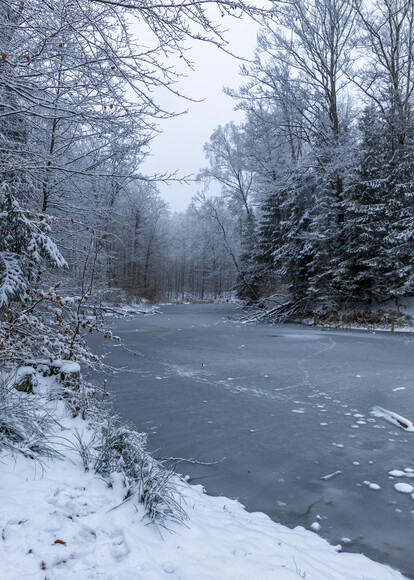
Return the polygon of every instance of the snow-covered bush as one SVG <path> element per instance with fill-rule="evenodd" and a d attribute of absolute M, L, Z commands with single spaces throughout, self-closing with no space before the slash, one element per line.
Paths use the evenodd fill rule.
<path fill-rule="evenodd" d="M 82 296 L 64 297 L 60 295 L 57 286 L 46 291 L 40 290 L 31 290 L 26 297 L 24 308 L 11 304 L 2 310 L 2 319 L 0 323 L 0 365 L 10 369 L 29 360 L 33 361 L 46 359 L 51 363 L 57 360 L 69 360 L 76 361 L 85 366 L 99 367 L 99 358 L 91 352 L 83 338 L 82 333 L 96 331 L 101 332 L 107 337 L 111 336 L 110 332 L 104 330 L 101 323 L 97 322 L 96 318 L 84 314 L 83 307 L 88 299 L 88 293 Z"/>
<path fill-rule="evenodd" d="M 81 384 L 81 389 L 69 391 L 64 389 L 63 398 L 73 416 L 79 416 L 88 421 L 90 429 L 86 437 L 78 433 L 76 446 L 86 470 L 91 470 L 100 475 L 111 485 L 115 474 L 120 474 L 124 485 L 124 500 L 131 500 L 143 505 L 147 516 L 150 520 L 165 527 L 168 521 L 183 522 L 187 517 L 180 503 L 180 497 L 176 487 L 173 471 L 166 468 L 146 451 L 147 434 L 137 432 L 131 425 L 121 419 L 114 411 L 104 389 Z"/>
<path fill-rule="evenodd" d="M 59 457 L 59 453 L 50 442 L 50 436 L 54 421 L 51 415 L 43 408 L 42 401 L 39 397 L 18 392 L 13 385 L 17 376 L 9 375 L 0 377 L 0 450 L 6 449 L 14 453 L 20 453 L 29 458 L 35 459 Z"/>

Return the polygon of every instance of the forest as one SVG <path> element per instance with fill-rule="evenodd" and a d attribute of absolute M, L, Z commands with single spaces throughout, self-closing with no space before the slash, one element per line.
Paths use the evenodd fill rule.
<path fill-rule="evenodd" d="M 409 529 L 414 487 L 405 481 L 414 476 L 408 433 L 414 430 L 410 415 L 412 381 L 410 336 L 331 332 L 289 324 L 275 332 L 265 325 L 246 326 L 245 321 L 303 321 L 376 312 L 387 303 L 412 326 L 412 318 L 400 312 L 400 305 L 414 294 L 414 0 L 102 0 L 0 0 L 0 437 L 2 498 L 0 556 L 3 578 L 29 577 L 178 578 L 332 578 L 333 569 L 339 578 L 403 579 L 401 573 L 357 555 L 371 542 L 371 557 L 409 569 L 412 561 Z M 205 163 L 190 176 L 160 168 L 152 175 L 144 169 L 155 139 L 178 113 L 162 105 L 167 94 L 184 103 L 193 97 L 178 90 L 183 67 L 192 75 L 191 49 L 204 43 L 231 54 L 225 32 L 239 19 L 247 19 L 258 32 L 254 59 L 233 59 L 240 73 L 239 85 L 223 88 L 243 120 L 217 126 L 204 146 Z M 250 512 L 220 489 L 204 494 L 204 479 L 186 475 L 195 466 L 212 470 L 205 481 L 230 464 L 232 486 L 244 481 L 260 500 L 268 494 L 270 510 L 259 504 Z M 186 211 L 173 212 L 160 193 L 165 183 L 177 190 L 191 180 L 199 189 Z M 142 429 L 180 441 L 177 449 L 151 455 Z M 333 528 L 323 514 L 340 507 L 332 546 L 315 534 Z M 293 531 L 271 520 L 291 512 Z M 211 455 L 199 455 L 203 443 L 214 445 Z M 182 442 L 195 445 L 190 451 L 179 450 Z M 382 509 L 364 492 L 378 495 Z"/>
<path fill-rule="evenodd" d="M 396 301 L 413 293 L 413 137 L 412 112 L 413 82 L 413 3 L 396 1 L 352 2 L 346 1 L 292 2 L 260 30 L 255 64 L 241 68 L 242 88 L 227 90 L 245 113 L 245 123 L 217 128 L 205 148 L 209 166 L 199 174 L 207 183 L 214 179 L 222 185 L 222 198 L 230 211 L 235 210 L 239 240 L 236 287 L 239 296 L 255 302 L 271 294 L 283 295 L 285 313 L 324 312 L 341 308 L 362 308 L 391 299 Z"/>
<path fill-rule="evenodd" d="M 274 3 L 270 12 L 242 4 L 213 3 L 224 21 L 247 12 L 259 29 L 255 60 L 240 67 L 240 86 L 224 89 L 244 115 L 243 123 L 218 126 L 205 145 L 206 166 L 198 172 L 199 192 L 185 212 L 173 214 L 156 189 L 159 182 L 180 182 L 180 175 L 144 174 L 141 167 L 164 120 L 174 115 L 157 104 L 157 91 L 175 91 L 176 70 L 170 62 L 172 58 L 189 59 L 191 44 L 202 41 L 225 47 L 221 28 L 210 20 L 203 3 L 157 6 L 99 0 L 84 2 L 25 2 L 7 0 L 1 1 L 0 120 L 0 293 L 2 357 L 26 358 L 35 350 L 75 359 L 83 353 L 78 341 L 83 328 L 95 324 L 81 319 L 86 300 L 98 306 L 103 300 L 200 300 L 237 298 L 264 306 L 274 298 L 285 317 L 348 308 L 365 308 L 375 303 L 413 295 L 413 99 L 414 3 L 401 0 L 352 1 L 334 0 Z M 211 183 L 220 188 L 218 196 L 208 193 Z"/>

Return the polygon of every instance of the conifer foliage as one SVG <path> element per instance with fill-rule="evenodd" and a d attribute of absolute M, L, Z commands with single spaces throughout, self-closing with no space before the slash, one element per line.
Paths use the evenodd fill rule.
<path fill-rule="evenodd" d="M 244 167 L 251 175 L 251 203 L 255 213 L 255 231 L 250 248 L 250 267 L 261 293 L 259 300 L 275 291 L 285 295 L 284 304 L 289 312 L 319 312 L 365 304 L 414 295 L 414 191 L 413 122 L 412 115 L 414 84 L 412 65 L 414 54 L 414 3 L 403 0 L 381 0 L 357 2 L 350 0 L 294 0 L 283 7 L 273 19 L 265 24 L 260 35 L 254 64 L 241 70 L 246 83 L 238 90 L 229 91 L 246 113 L 246 122 L 239 127 L 239 148 L 244 144 Z"/>

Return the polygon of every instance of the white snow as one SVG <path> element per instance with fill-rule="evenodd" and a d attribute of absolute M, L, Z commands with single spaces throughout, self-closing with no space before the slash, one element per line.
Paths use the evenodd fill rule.
<path fill-rule="evenodd" d="M 377 484 L 373 483 L 372 482 L 369 486 L 370 489 L 375 490 L 379 490 L 382 488 Z"/>
<path fill-rule="evenodd" d="M 389 472 L 389 475 L 393 477 L 401 477 L 406 476 L 406 473 L 404 471 L 398 470 L 393 470 Z"/>
<path fill-rule="evenodd" d="M 376 491 L 381 489 L 381 486 L 377 485 L 379 484 L 373 483 L 367 480 L 362 483 L 372 490 L 376 490 Z"/>
<path fill-rule="evenodd" d="M 410 494 L 414 492 L 414 488 L 412 485 L 405 483 L 396 483 L 394 486 L 394 487 L 398 492 L 403 493 Z"/>
<path fill-rule="evenodd" d="M 60 367 L 61 372 L 66 373 L 72 374 L 73 373 L 79 373 L 81 369 L 79 364 L 75 362 L 64 362 Z"/>
<path fill-rule="evenodd" d="M 112 474 L 111 486 L 91 472 L 85 472 L 80 458 L 71 443 L 75 438 L 75 431 L 86 432 L 86 422 L 68 416 L 61 402 L 50 402 L 50 410 L 57 418 L 55 440 L 64 460 L 43 460 L 43 465 L 21 455 L 12 456 L 3 449 L 0 453 L 1 470 L 0 481 L 0 575 L 2 580 L 68 580 L 101 578 L 107 580 L 161 580 L 167 577 L 177 580 L 252 580 L 296 580 L 301 577 L 311 580 L 403 580 L 403 575 L 387 566 L 373 562 L 363 555 L 339 552 L 340 546 L 334 547 L 314 533 L 299 527 L 292 530 L 274 522 L 263 513 L 248 513 L 239 502 L 222 497 L 209 497 L 200 486 L 192 486 L 176 476 L 176 481 L 188 519 L 184 525 L 169 523 L 169 531 L 148 523 L 141 505 L 130 501 L 122 504 L 124 490 L 120 474 Z M 315 521 L 311 527 L 318 531 L 321 525 Z"/>
<path fill-rule="evenodd" d="M 19 380 L 26 376 L 31 375 L 35 375 L 35 370 L 33 367 L 27 366 L 22 366 L 17 369 L 15 376 L 15 380 Z"/>

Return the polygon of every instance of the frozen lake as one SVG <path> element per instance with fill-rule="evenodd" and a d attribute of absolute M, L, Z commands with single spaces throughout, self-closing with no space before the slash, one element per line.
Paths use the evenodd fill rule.
<path fill-rule="evenodd" d="M 298 326 L 243 325 L 228 319 L 235 311 L 234 304 L 162 306 L 162 315 L 134 317 L 112 321 L 112 329 L 136 355 L 114 343 L 103 343 L 96 337 L 91 340 L 93 349 L 105 355 L 107 364 L 136 370 L 136 374 L 120 373 L 110 380 L 110 388 L 116 395 L 116 407 L 141 430 L 149 432 L 149 449 L 158 457 L 195 458 L 203 462 L 219 462 L 213 465 L 180 464 L 177 470 L 204 486 L 208 493 L 237 498 L 251 511 L 263 511 L 273 519 L 290 527 L 319 525 L 322 536 L 350 551 L 362 552 L 374 559 L 389 564 L 414 579 L 414 496 L 396 491 L 394 485 L 400 482 L 414 486 L 414 435 L 369 414 L 375 404 L 414 420 L 414 336 L 403 334 L 331 331 Z M 404 475 L 388 475 L 391 470 L 400 470 Z"/>

